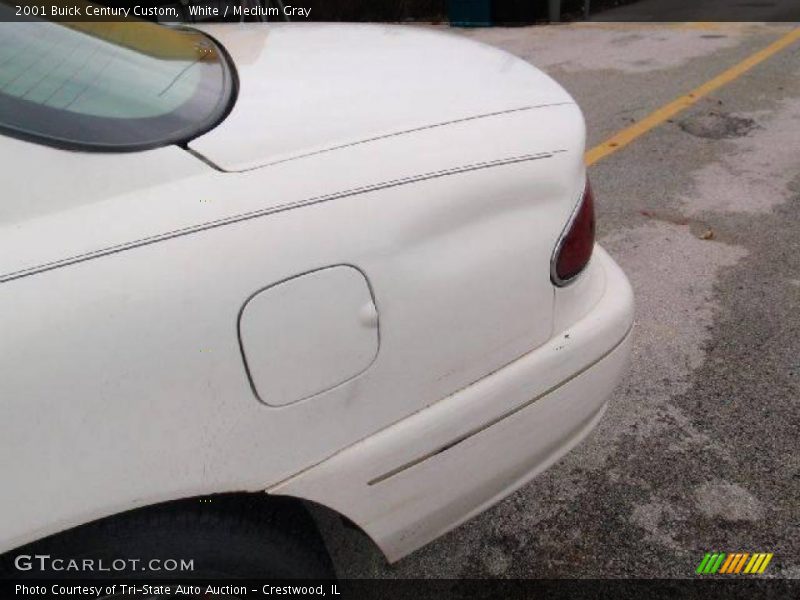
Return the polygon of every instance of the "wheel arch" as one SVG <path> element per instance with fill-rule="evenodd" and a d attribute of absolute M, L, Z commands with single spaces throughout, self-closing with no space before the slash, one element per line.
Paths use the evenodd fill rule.
<path fill-rule="evenodd" d="M 315 545 L 322 541 L 324 549 L 333 561 L 336 542 L 344 530 L 357 533 L 347 535 L 350 548 L 356 543 L 372 554 L 380 553 L 380 549 L 363 529 L 344 515 L 333 509 L 318 503 L 291 496 L 256 492 L 238 491 L 174 499 L 129 509 L 86 522 L 32 541 L 0 554 L 0 574 L 18 574 L 14 562 L 17 556 L 47 553 L 67 553 L 71 538 L 114 528 L 119 522 L 151 515 L 179 519 L 191 512 L 206 512 L 210 514 L 236 514 L 240 517 L 263 527 L 265 534 L 270 526 L 276 526 L 296 536 L 300 536 L 304 544 Z"/>

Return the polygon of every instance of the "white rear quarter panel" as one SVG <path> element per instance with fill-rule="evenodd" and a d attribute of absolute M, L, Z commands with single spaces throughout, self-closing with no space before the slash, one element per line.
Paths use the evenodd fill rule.
<path fill-rule="evenodd" d="M 583 187 L 583 122 L 575 105 L 565 105 L 490 117 L 374 142 L 240 174 L 206 171 L 88 204 L 76 201 L 59 212 L 18 219 L 0 229 L 0 372 L 2 476 L 14 492 L 0 496 L 0 551 L 92 519 L 165 500 L 218 492 L 266 489 L 489 374 L 546 341 L 552 333 L 553 289 L 548 279 L 551 250 Z M 244 369 L 237 332 L 238 311 L 254 292 L 295 275 L 338 264 L 356 265 L 368 278 L 381 319 L 381 348 L 371 368 L 343 385 L 286 407 L 270 407 L 256 400 Z M 52 169 L 71 168 L 75 154 L 52 154 Z M 12 193 L 25 194 L 22 176 L 12 181 Z"/>

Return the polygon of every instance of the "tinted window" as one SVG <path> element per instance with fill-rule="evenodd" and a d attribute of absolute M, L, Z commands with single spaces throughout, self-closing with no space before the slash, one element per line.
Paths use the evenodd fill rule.
<path fill-rule="evenodd" d="M 62 147 L 97 150 L 135 150 L 188 140 L 213 127 L 228 112 L 235 90 L 233 75 L 224 53 L 210 38 L 196 31 L 169 28 L 152 23 L 135 21 L 120 23 L 58 23 L 36 21 L 32 22 L 0 23 L 0 128 L 7 134 Z M 0 19 L 10 7 L 0 2 Z"/>

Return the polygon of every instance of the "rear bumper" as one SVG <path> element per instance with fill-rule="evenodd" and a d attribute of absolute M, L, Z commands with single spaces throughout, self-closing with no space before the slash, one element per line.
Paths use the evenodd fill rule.
<path fill-rule="evenodd" d="M 591 263 L 592 277 L 602 277 L 603 293 L 590 312 L 545 344 L 492 374 L 420 412 L 348 448 L 320 464 L 268 490 L 272 493 L 290 495 L 312 500 L 344 514 L 364 529 L 392 561 L 399 559 L 505 497 L 554 463 L 585 437 L 600 420 L 613 389 L 628 365 L 633 317 L 633 295 L 627 279 L 611 258 L 598 246 Z"/>

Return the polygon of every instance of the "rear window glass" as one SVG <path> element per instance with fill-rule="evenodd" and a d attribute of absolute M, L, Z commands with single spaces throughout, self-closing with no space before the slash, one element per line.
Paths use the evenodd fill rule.
<path fill-rule="evenodd" d="M 10 135 L 61 147 L 95 150 L 136 150 L 189 140 L 213 127 L 227 114 L 235 92 L 234 76 L 224 52 L 208 37 L 199 32 L 137 21 L 117 23 L 61 23 L 35 21 L 31 22 L 0 23 L 0 130 Z M 11 7 L 0 2 L 0 17 Z"/>

